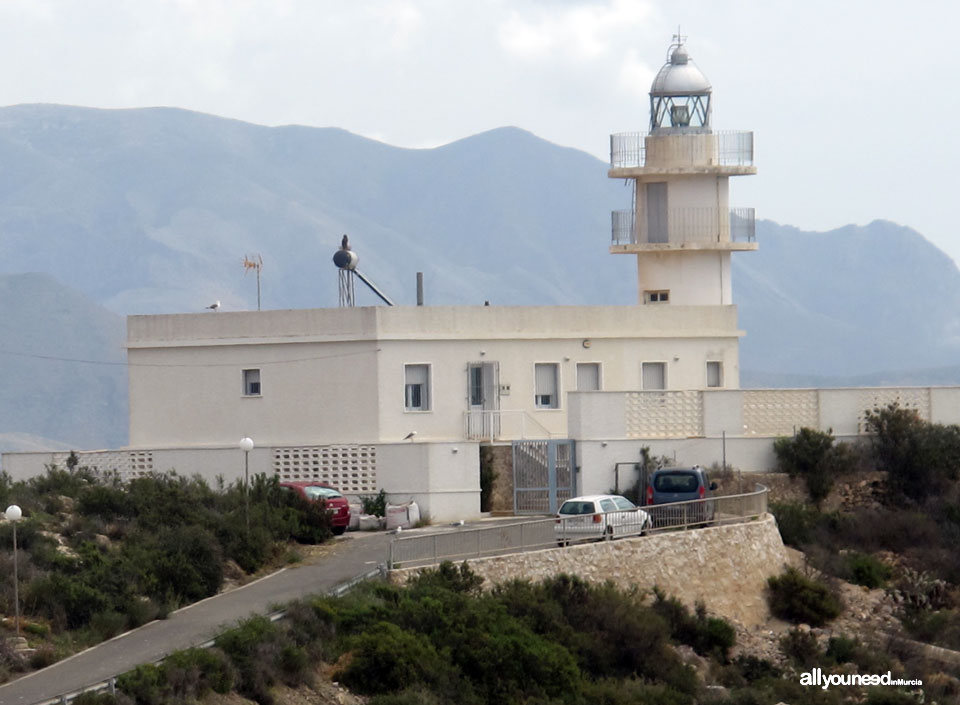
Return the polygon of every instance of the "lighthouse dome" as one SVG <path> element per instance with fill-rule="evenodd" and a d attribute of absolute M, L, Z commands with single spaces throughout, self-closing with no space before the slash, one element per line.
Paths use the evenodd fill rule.
<path fill-rule="evenodd" d="M 702 95 L 711 93 L 712 89 L 711 84 L 695 63 L 691 61 L 684 45 L 680 44 L 673 49 L 669 60 L 660 70 L 654 80 L 650 90 L 651 96 Z"/>

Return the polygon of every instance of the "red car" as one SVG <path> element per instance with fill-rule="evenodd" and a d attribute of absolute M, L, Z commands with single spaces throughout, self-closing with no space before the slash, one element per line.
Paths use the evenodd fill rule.
<path fill-rule="evenodd" d="M 323 500 L 331 513 L 333 534 L 342 535 L 349 525 L 351 515 L 348 500 L 336 489 L 322 483 L 307 481 L 293 481 L 289 482 L 281 482 L 279 486 L 296 492 L 306 499 L 314 501 Z"/>

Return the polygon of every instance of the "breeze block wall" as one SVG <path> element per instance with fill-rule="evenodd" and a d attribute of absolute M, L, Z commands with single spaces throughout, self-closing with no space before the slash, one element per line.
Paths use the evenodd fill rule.
<path fill-rule="evenodd" d="M 692 608 L 698 600 L 704 602 L 709 611 L 751 628 L 770 618 L 765 596 L 767 577 L 781 573 L 788 559 L 774 517 L 768 515 L 758 520 L 742 524 L 661 533 L 643 537 L 583 544 L 567 547 L 468 560 L 471 569 L 484 579 L 484 589 L 512 579 L 527 579 L 534 582 L 563 573 L 575 575 L 592 582 L 612 581 L 622 588 L 633 586 L 651 590 L 656 586 Z M 423 568 L 391 570 L 390 581 L 401 585 Z"/>

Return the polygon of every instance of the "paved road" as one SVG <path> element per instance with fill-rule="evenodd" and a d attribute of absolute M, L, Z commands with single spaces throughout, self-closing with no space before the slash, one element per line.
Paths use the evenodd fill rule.
<path fill-rule="evenodd" d="M 154 622 L 39 671 L 0 687 L 0 705 L 30 705 L 101 682 L 141 664 L 156 661 L 173 651 L 206 642 L 232 623 L 256 613 L 265 613 L 274 605 L 327 590 L 369 571 L 386 560 L 391 535 L 358 533 L 336 539 L 331 552 L 319 560 L 291 567 L 243 587 L 205 600 L 171 614 L 168 619 Z"/>

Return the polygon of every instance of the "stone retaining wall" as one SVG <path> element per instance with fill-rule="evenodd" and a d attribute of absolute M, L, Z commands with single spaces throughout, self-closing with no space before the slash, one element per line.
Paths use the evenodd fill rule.
<path fill-rule="evenodd" d="M 637 586 L 644 589 L 658 587 L 691 607 L 698 601 L 703 601 L 711 612 L 751 627 L 765 622 L 770 617 L 765 598 L 766 579 L 781 572 L 788 558 L 773 516 L 768 515 L 757 521 L 742 524 L 657 534 L 650 536 L 469 560 L 470 569 L 485 579 L 484 588 L 517 578 L 535 581 L 562 573 L 575 574 L 594 583 L 611 579 L 620 587 Z M 400 585 L 422 568 L 391 570 L 390 580 Z"/>

